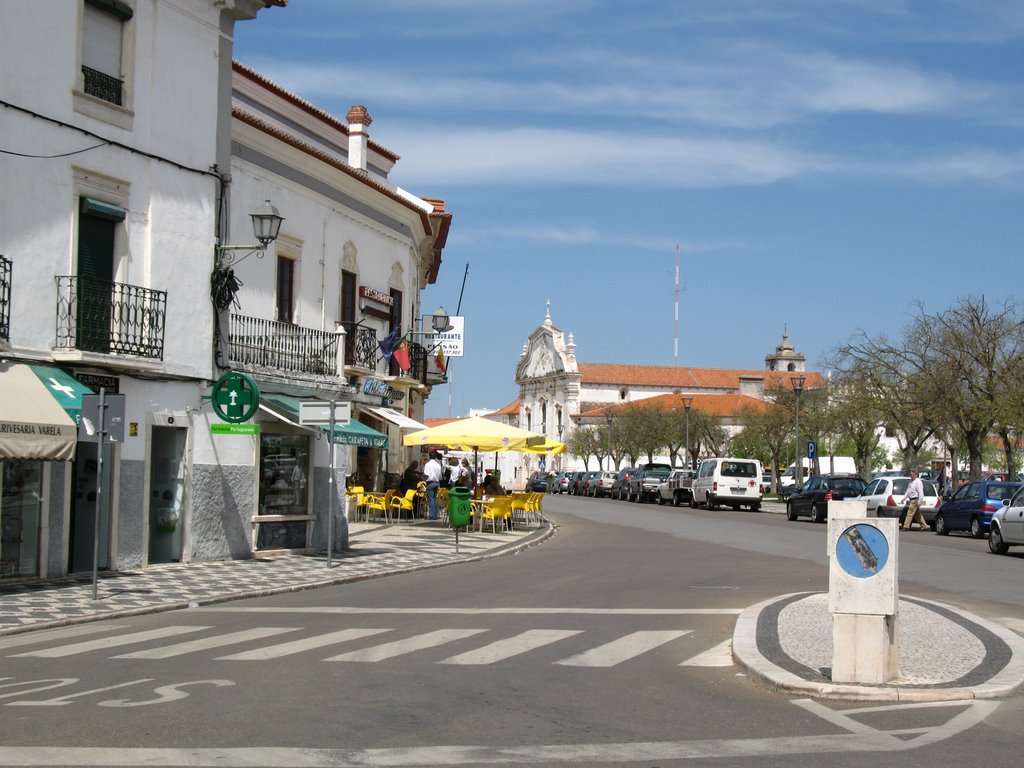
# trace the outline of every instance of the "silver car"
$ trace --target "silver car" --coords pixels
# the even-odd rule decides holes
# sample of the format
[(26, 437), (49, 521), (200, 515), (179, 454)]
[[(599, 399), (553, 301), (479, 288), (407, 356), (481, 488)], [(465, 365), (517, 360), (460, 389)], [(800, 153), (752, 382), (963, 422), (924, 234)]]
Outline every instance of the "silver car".
[(610, 496), (613, 485), (618, 476), (618, 472), (604, 471), (595, 473), (589, 480), (587, 492), (589, 496), (595, 497)]
[(995, 554), (1006, 554), (1011, 545), (1024, 545), (1024, 486), (1009, 499), (1003, 502), (1003, 506), (997, 509), (993, 514), (990, 524), (988, 540), (990, 551)]

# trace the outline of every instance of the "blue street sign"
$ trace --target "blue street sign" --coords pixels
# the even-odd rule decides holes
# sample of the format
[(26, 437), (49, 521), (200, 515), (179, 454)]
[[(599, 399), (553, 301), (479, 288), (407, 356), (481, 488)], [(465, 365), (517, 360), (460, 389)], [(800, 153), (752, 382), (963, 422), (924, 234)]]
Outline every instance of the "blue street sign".
[(816, 441), (807, 441), (807, 457), (813, 461), (816, 457)]

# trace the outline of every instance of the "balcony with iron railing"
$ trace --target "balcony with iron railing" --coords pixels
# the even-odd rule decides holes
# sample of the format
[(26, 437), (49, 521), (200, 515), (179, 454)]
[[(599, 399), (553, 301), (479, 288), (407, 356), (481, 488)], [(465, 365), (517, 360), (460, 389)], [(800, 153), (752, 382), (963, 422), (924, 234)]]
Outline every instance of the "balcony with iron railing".
[(10, 309), (12, 277), (12, 262), (4, 256), (0, 255), (0, 339), (7, 341), (10, 339)]
[(286, 374), (316, 377), (333, 377), (338, 375), (337, 355), (339, 334), (295, 325), (288, 323), (245, 316), (232, 313), (230, 317), (228, 354), (231, 364), (243, 370), (261, 373)]
[(55, 276), (58, 292), (55, 348), (59, 350), (73, 350), (133, 356), (163, 360), (167, 301), (167, 292), (127, 284), (108, 282), (80, 276)]
[(429, 351), (421, 343), (406, 340), (402, 343), (408, 350), (410, 368), (403, 371), (395, 355), (388, 363), (384, 358), (376, 330), (353, 323), (345, 323), (346, 332), (345, 349), (345, 366), (355, 373), (386, 375), (401, 379), (415, 381), (422, 384), (436, 384), (446, 382), (446, 377), (429, 366)]
[(83, 90), (87, 94), (119, 106), (122, 104), (123, 81), (120, 79), (83, 65), (81, 69), (84, 77)]

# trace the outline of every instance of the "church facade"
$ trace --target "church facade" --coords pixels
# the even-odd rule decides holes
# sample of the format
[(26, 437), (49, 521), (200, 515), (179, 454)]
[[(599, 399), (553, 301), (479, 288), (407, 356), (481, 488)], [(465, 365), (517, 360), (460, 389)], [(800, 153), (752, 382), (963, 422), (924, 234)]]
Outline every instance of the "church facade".
[[(519, 389), (518, 408), (519, 426), (563, 442), (579, 427), (604, 423), (605, 416), (626, 405), (647, 399), (674, 395), (694, 397), (693, 407), (718, 416), (723, 427), (734, 433), (739, 430), (734, 418), (744, 406), (764, 402), (765, 390), (779, 385), (788, 386), (793, 374), (805, 375), (807, 388), (822, 386), (824, 382), (820, 374), (806, 371), (806, 357), (795, 349), (785, 334), (773, 353), (766, 355), (763, 369), (729, 369), (674, 366), (647, 366), (616, 363), (590, 363), (577, 360), (575, 339), (571, 332), (567, 335), (553, 325), (549, 302), (544, 320), (529, 336), (516, 367), (515, 380)], [(555, 465), (566, 469), (583, 468), (582, 458), (565, 455)]]

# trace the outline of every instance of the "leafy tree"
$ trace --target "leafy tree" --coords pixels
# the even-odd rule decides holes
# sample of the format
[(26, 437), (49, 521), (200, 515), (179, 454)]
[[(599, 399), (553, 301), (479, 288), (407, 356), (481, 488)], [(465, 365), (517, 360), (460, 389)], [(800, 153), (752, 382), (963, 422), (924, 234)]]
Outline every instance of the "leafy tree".
[(739, 422), (743, 428), (742, 432), (734, 438), (734, 448), (743, 455), (759, 458), (763, 465), (772, 467), (772, 488), (778, 488), (780, 469), (786, 462), (785, 456), (786, 450), (792, 441), (794, 419), (788, 408), (779, 404), (778, 399), (787, 400), (787, 396), (777, 388), (766, 391), (766, 404), (762, 407), (747, 406), (742, 408), (738, 414)]

